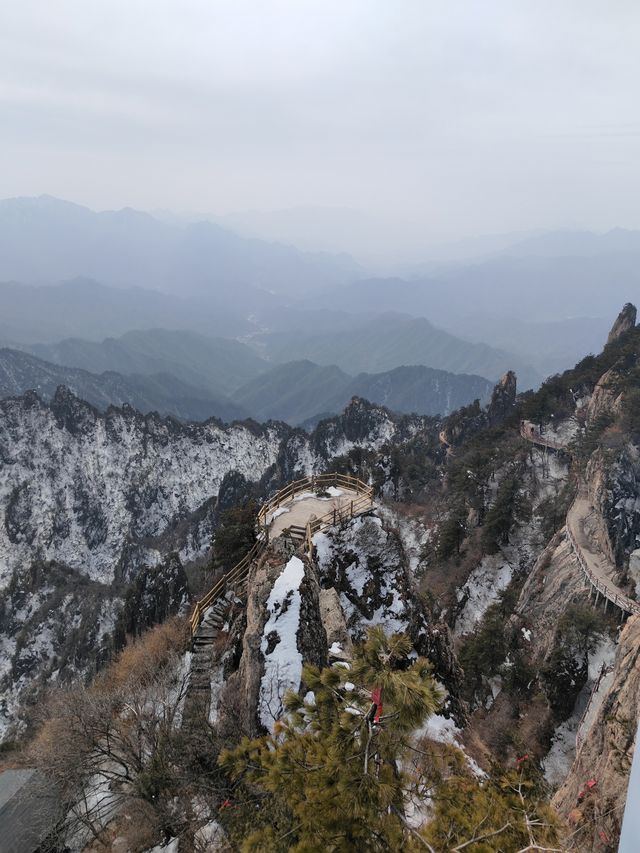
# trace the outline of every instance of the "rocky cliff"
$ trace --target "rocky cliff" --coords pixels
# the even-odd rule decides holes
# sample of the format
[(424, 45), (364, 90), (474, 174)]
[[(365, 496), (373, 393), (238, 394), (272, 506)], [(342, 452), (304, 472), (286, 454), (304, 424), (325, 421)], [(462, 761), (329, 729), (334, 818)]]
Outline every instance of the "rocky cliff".
[(237, 668), (229, 669), (219, 705), (223, 709), (221, 727), (228, 735), (241, 733), (253, 736), (263, 729), (270, 730), (282, 713), (282, 701), (286, 690), (303, 691), (302, 666), (307, 663), (322, 667), (337, 659), (347, 665), (352, 644), (364, 640), (367, 626), (382, 625), (388, 633), (402, 632), (410, 635), (416, 654), (429, 657), (439, 679), (449, 690), (447, 712), (463, 723), (466, 713), (457, 693), (461, 676), (447, 626), (433, 619), (419, 594), (399, 535), (373, 511), (343, 525), (315, 534), (313, 557), (298, 557), (286, 538), (278, 536), (252, 568), (248, 581), (246, 612), (230, 630), (231, 637), (236, 632), (236, 652), (229, 656), (237, 661)]
[(612, 681), (603, 699), (598, 713), (587, 732), (568, 775), (554, 797), (554, 805), (572, 826), (576, 848), (601, 853), (611, 850), (619, 836), (624, 810), (638, 722), (638, 709), (640, 705), (640, 617), (634, 617), (629, 620), (621, 634), (616, 652)]
[(632, 304), (627, 302), (624, 306), (613, 325), (608, 336), (607, 343), (610, 343), (636, 326), (637, 308)]

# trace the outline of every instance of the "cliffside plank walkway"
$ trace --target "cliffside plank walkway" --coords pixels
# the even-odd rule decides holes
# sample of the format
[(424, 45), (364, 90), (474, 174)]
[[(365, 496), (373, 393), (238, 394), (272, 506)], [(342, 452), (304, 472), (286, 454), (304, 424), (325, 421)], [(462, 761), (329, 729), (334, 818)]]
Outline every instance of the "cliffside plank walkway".
[[(605, 609), (609, 601), (624, 613), (636, 615), (640, 615), (640, 604), (627, 596), (611, 581), (611, 575), (615, 574), (616, 568), (604, 554), (594, 548), (591, 540), (585, 529), (585, 521), (593, 510), (588, 500), (585, 487), (581, 486), (577, 495), (567, 513), (566, 520), (567, 535), (574, 554), (586, 581), (595, 593), (597, 603), (601, 595), (605, 602)], [(543, 448), (570, 453), (566, 444), (556, 439), (542, 435), (530, 422), (522, 422), (520, 430), (521, 436), (528, 441)]]

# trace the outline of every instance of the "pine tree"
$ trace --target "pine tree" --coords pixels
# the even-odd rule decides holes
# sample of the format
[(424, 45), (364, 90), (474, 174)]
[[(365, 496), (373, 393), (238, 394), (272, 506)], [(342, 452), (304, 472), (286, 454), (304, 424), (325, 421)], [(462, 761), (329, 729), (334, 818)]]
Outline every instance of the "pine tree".
[[(440, 697), (427, 659), (410, 660), (411, 643), (406, 636), (397, 634), (389, 638), (379, 626), (371, 629), (363, 646), (356, 651), (352, 667), (304, 668), (303, 681), (310, 692), (306, 701), (290, 693), (285, 701), (286, 715), (275, 727), (274, 734), (252, 741), (246, 739), (235, 749), (222, 754), (221, 764), (236, 782), (242, 781), (252, 801), (248, 810), (229, 810), (230, 833), (241, 838), (244, 851), (347, 851), (412, 849), (413, 836), (404, 819), (405, 797), (410, 782), (400, 767), (409, 734), (439, 707)], [(372, 701), (381, 691), (382, 709)]]
[(494, 503), (487, 512), (481, 538), (483, 549), (488, 553), (496, 553), (501, 544), (509, 544), (509, 534), (517, 515), (525, 515), (525, 503), (520, 494), (520, 485), (516, 474), (504, 478), (498, 489)]
[(452, 508), (447, 518), (442, 524), (439, 529), (436, 547), (436, 555), (438, 559), (446, 560), (459, 553), (467, 532), (467, 517), (468, 513), (464, 501), (459, 500)]
[(557, 819), (548, 803), (545, 787), (539, 769), (527, 759), (517, 768), (504, 772), (496, 768), (488, 779), (481, 783), (467, 776), (454, 776), (445, 781), (436, 792), (433, 816), (421, 832), (432, 850), (471, 853), (519, 852), (544, 850), (562, 853), (563, 847), (559, 847), (560, 832)]
[(213, 568), (218, 571), (228, 571), (250, 551), (256, 540), (255, 523), (257, 508), (255, 501), (251, 500), (241, 506), (231, 508), (226, 510), (222, 513), (220, 525), (215, 531), (213, 541)]

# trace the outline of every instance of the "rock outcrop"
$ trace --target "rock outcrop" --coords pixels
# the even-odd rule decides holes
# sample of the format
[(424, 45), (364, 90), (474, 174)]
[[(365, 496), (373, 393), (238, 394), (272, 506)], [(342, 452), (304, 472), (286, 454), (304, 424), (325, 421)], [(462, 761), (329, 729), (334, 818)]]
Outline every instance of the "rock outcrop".
[(607, 344), (611, 343), (636, 325), (637, 309), (632, 303), (626, 303), (614, 323), (609, 333), (607, 340)]
[(588, 404), (587, 411), (587, 423), (592, 424), (600, 418), (604, 416), (614, 416), (619, 413), (622, 402), (622, 395), (619, 389), (619, 385), (620, 377), (618, 372), (615, 368), (611, 368), (602, 375), (596, 384)]
[(249, 576), (246, 615), (238, 668), (227, 680), (221, 702), (223, 728), (233, 736), (239, 733), (254, 736), (271, 727), (282, 711), (282, 704), (286, 691), (300, 689), (302, 665), (306, 663), (322, 666), (327, 663), (327, 639), (321, 616), (318, 585), (313, 566), (290, 551), (283, 557), (282, 540), (276, 539), (252, 568)]
[(508, 371), (501, 378), (494, 388), (487, 410), (487, 418), (489, 426), (496, 426), (501, 423), (513, 412), (516, 399), (517, 382), (515, 373), (512, 371)]

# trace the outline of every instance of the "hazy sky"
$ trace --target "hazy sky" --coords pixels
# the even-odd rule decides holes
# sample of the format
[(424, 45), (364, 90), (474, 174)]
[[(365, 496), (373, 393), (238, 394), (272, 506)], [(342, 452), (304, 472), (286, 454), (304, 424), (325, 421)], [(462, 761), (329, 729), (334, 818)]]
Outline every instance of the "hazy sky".
[(267, 210), (299, 205), (346, 206), (377, 216), (414, 223), (433, 240), (543, 226), (640, 227), (640, 4), (635, 0), (450, 0), (280, 0), (7, 0), (0, 4), (0, 197), (49, 193), (97, 207), (173, 208), (221, 213), (252, 208)]

